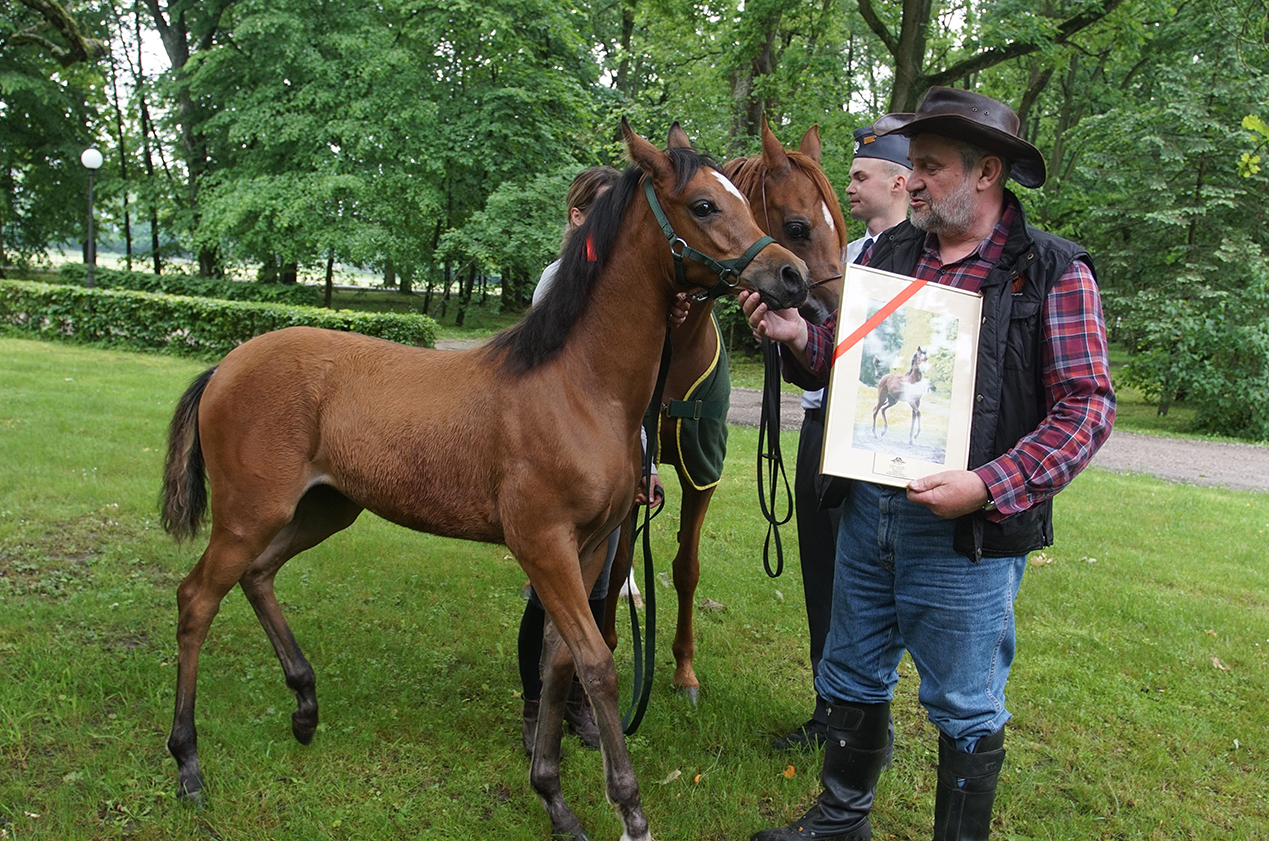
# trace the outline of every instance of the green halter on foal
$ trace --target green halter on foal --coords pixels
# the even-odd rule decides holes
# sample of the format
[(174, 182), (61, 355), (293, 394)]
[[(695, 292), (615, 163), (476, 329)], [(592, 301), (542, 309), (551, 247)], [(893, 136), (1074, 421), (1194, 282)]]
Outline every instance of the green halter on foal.
[(728, 293), (736, 284), (740, 276), (752, 260), (767, 246), (776, 242), (773, 237), (764, 235), (755, 242), (739, 257), (720, 261), (694, 249), (676, 234), (657, 198), (650, 178), (644, 178), (644, 189), (654, 216), (670, 244), (670, 250), (675, 262), (676, 277), (680, 286), (691, 286), (686, 279), (683, 262), (685, 258), (699, 262), (718, 274), (719, 282), (711, 287), (705, 288), (695, 296), (696, 300), (714, 299)]

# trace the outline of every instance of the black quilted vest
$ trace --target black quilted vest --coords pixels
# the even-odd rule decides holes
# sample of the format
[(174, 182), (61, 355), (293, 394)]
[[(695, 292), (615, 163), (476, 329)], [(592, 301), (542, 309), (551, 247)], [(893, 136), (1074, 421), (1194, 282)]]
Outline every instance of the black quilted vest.
[[(972, 469), (996, 459), (1042, 423), (1048, 410), (1041, 374), (1041, 305), (1049, 291), (1073, 261), (1080, 259), (1092, 267), (1090, 255), (1074, 243), (1027, 226), (1020, 207), (1000, 258), (981, 285), (983, 300), (968, 467)], [(1053, 543), (1051, 498), (995, 524), (978, 511), (961, 517), (957, 522), (953, 548), (970, 558), (1019, 556)], [(910, 276), (923, 251), (926, 234), (906, 221), (882, 234), (873, 247), (868, 263), (872, 267)], [(1009, 193), (1006, 200), (1017, 203), (1017, 199)]]

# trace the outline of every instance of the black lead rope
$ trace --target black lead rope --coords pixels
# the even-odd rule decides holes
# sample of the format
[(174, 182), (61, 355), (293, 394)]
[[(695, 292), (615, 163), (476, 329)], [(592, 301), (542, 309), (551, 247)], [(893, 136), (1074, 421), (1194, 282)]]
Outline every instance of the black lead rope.
[[(633, 592), (628, 594), (632, 643), (633, 673), (631, 706), (623, 718), (623, 731), (628, 737), (636, 732), (646, 711), (653, 684), (655, 658), (655, 577), (650, 540), (650, 522), (661, 510), (664, 504), (663, 500), (654, 507), (650, 501), (644, 508), (644, 523), (638, 526), (638, 511), (633, 512), (630, 521), (631, 537), (627, 571), (633, 570), (634, 545), (641, 539), (643, 549), (647, 647), (645, 656)], [(651, 405), (656, 410), (647, 414), (644, 425), (647, 443), (643, 466), (643, 481), (648, 493), (652, 492), (651, 467), (658, 453), (657, 421), (672, 353), (670, 334), (668, 327)]]
[[(764, 365), (764, 384), (760, 415), (757, 466), (758, 494), (761, 511), (768, 524), (763, 553), (764, 568), (768, 576), (774, 578), (782, 574), (784, 562), (779, 527), (789, 522), (793, 514), (793, 496), (786, 475), (780, 448), (781, 361), (778, 346), (765, 337), (762, 341)], [(786, 498), (786, 511), (782, 517), (776, 514), (775, 500), (780, 482), (783, 482)], [(773, 542), (776, 555), (776, 567), (773, 572), (770, 561), (770, 553)], [(769, 507), (768, 498), (773, 502)]]

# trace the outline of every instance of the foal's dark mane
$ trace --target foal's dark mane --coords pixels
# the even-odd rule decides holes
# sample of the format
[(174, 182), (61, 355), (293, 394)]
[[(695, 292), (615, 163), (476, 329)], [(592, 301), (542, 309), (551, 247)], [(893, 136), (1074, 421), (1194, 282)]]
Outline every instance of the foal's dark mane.
[[(613, 250), (626, 210), (633, 200), (643, 200), (641, 185), (644, 171), (632, 165), (623, 174), (618, 183), (600, 196), (590, 208), (585, 222), (570, 235), (561, 255), (561, 262), (551, 287), (520, 323), (496, 335), (486, 346), (490, 353), (501, 355), (500, 365), (504, 372), (513, 375), (523, 374), (552, 359), (566, 343), (572, 331), (583, 316), (592, 296), (595, 284)], [(676, 174), (674, 194), (681, 192), (702, 166), (718, 169), (711, 158), (694, 150), (676, 147), (666, 150)], [(595, 260), (588, 259), (587, 241), (591, 242)]]

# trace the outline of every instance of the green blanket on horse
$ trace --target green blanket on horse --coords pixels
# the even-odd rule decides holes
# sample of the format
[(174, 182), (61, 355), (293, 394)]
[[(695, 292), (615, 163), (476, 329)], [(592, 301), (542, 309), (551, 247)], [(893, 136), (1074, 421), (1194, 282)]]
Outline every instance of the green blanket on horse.
[(675, 465), (683, 478), (699, 491), (712, 487), (720, 481), (725, 457), (728, 432), (726, 419), (730, 397), (730, 382), (728, 356), (715, 315), (713, 323), (717, 338), (717, 350), (713, 362), (687, 392), (683, 400), (671, 400), (658, 419), (663, 429), (661, 439), (665, 443), (666, 423), (672, 435), (672, 441), (660, 454), (660, 463)]

